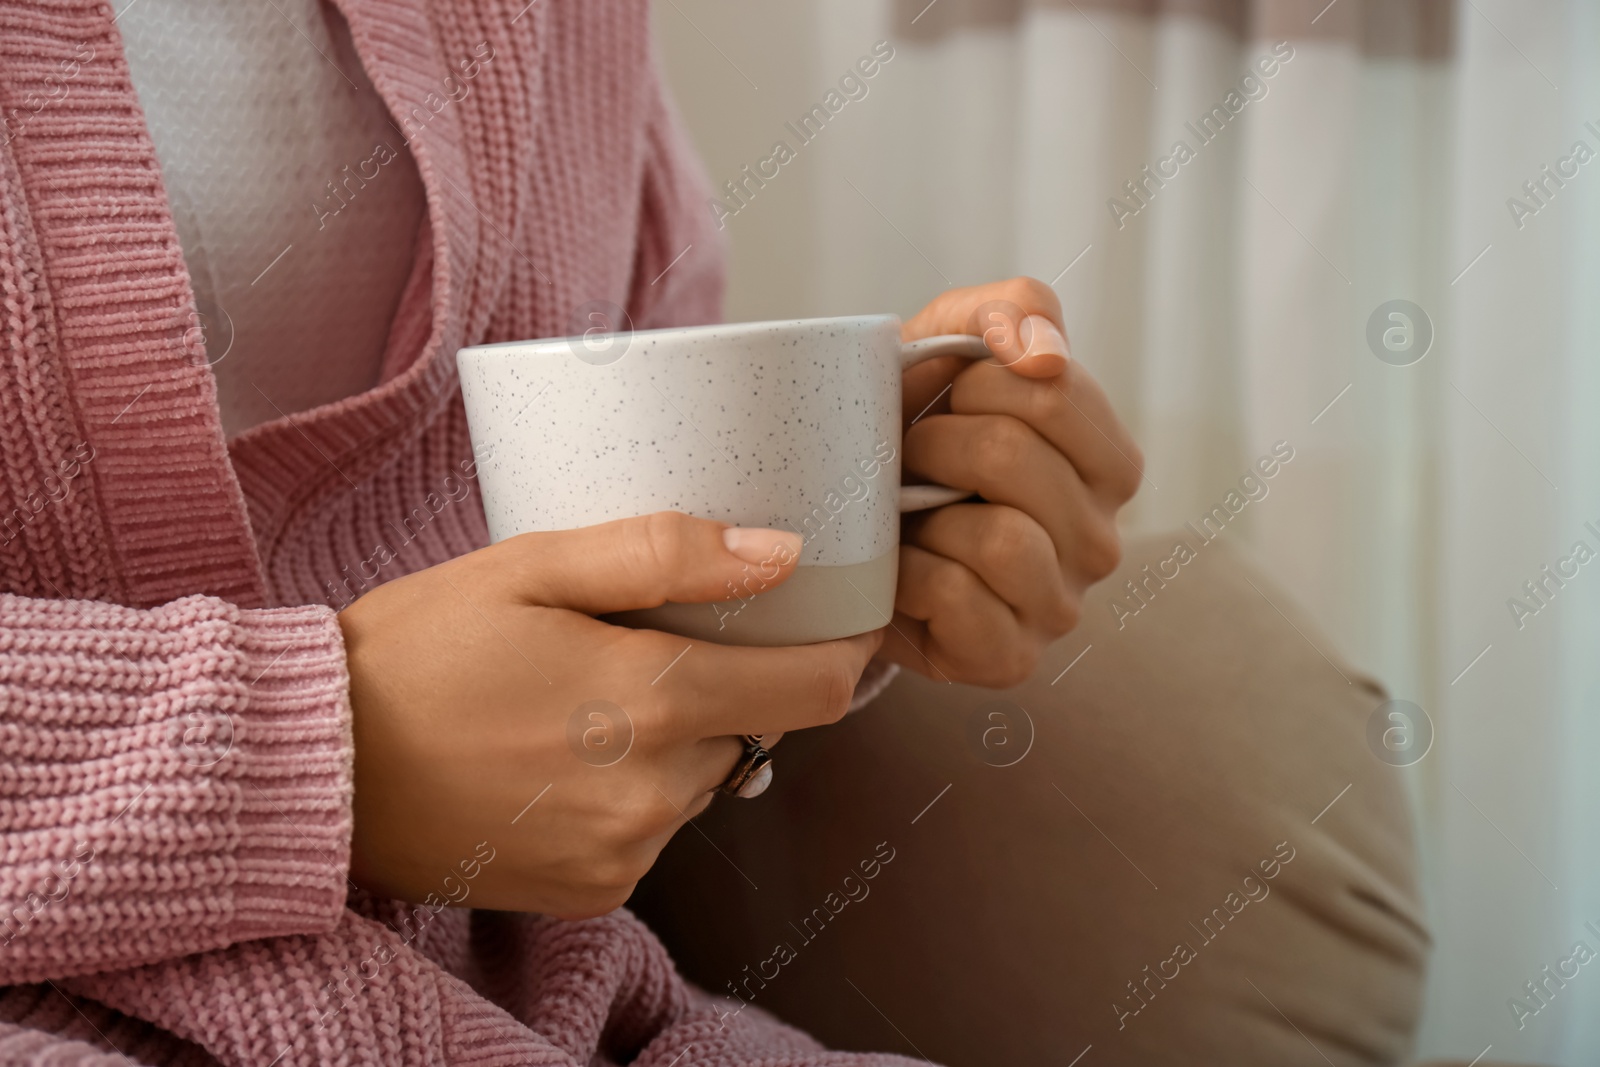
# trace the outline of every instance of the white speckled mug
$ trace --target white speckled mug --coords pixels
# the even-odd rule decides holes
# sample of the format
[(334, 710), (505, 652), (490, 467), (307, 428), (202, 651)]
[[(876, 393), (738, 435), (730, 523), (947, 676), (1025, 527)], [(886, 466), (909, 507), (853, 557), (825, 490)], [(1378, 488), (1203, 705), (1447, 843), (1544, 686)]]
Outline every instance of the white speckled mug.
[(900, 487), (901, 379), (903, 369), (934, 356), (988, 357), (982, 338), (964, 334), (901, 344), (898, 317), (879, 315), (656, 330), (521, 342), (462, 348), (457, 358), (490, 535), (496, 541), (525, 532), (571, 529), (667, 509), (733, 524), (793, 530), (804, 538), (798, 569), (785, 583), (768, 588), (760, 566), (720, 604), (672, 604), (619, 616), (617, 620), (726, 644), (787, 645), (839, 638), (885, 626), (893, 612), (898, 567), (899, 513), (959, 500), (968, 493), (941, 486)]

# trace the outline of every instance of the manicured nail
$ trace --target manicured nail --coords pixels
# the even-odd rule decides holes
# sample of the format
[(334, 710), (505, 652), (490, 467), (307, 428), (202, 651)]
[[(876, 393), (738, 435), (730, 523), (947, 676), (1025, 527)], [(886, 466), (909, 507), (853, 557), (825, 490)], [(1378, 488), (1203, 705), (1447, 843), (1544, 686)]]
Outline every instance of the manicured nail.
[(797, 533), (767, 528), (727, 527), (723, 532), (724, 543), (729, 552), (744, 561), (754, 564), (773, 562), (785, 564), (798, 557), (802, 546), (802, 537)]
[(1070, 357), (1070, 346), (1066, 338), (1057, 326), (1049, 318), (1039, 315), (1029, 315), (1024, 321), (1024, 331), (1026, 343), (1025, 355), (1055, 354), (1066, 358)]

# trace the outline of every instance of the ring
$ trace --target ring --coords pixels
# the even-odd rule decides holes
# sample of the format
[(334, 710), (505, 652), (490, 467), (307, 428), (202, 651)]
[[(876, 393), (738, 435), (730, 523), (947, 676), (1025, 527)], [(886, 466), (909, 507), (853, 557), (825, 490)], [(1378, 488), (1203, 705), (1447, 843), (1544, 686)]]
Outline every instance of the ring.
[(773, 771), (773, 760), (771, 752), (761, 745), (762, 738), (754, 735), (745, 735), (741, 738), (745, 745), (744, 752), (726, 780), (719, 787), (720, 792), (748, 799), (758, 796), (766, 790), (772, 781)]

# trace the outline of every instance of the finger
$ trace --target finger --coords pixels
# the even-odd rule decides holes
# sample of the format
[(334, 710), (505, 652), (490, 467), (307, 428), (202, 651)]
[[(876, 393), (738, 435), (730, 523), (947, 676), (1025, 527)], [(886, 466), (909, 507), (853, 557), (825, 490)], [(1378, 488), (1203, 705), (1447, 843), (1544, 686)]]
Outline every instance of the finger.
[(940, 671), (955, 674), (974, 684), (1006, 684), (1024, 672), (1036, 653), (1036, 641), (1024, 633), (1015, 614), (969, 567), (915, 546), (903, 545), (900, 554), (900, 580), (896, 600), (897, 612), (925, 624), (926, 636), (918, 652)]
[(987, 501), (1017, 508), (1038, 522), (1051, 537), (1059, 563), (1095, 580), (1110, 572), (1120, 560), (1120, 542), (1108, 510), (1092, 496), (1067, 458), (1028, 425), (1009, 415), (947, 415), (923, 419), (905, 434), (905, 466), (910, 475), (978, 493)]
[(703, 739), (683, 748), (684, 763), (679, 780), (681, 795), (687, 797), (689, 802), (696, 801), (703, 795), (715, 792), (726, 782), (744, 754), (746, 744), (741, 737), (724, 736)]
[(982, 335), (999, 362), (1023, 377), (1046, 378), (1061, 373), (1070, 354), (1059, 299), (1050, 287), (1037, 279), (1021, 277), (1002, 282), (950, 290), (940, 295), (902, 327), (902, 339), (909, 341), (942, 334), (967, 333)]
[[(715, 789), (699, 789), (688, 781), (676, 780), (654, 783), (662, 803), (668, 810), (668, 817), (662, 820), (662, 828), (657, 832), (623, 847), (621, 858), (626, 869), (646, 872), (654, 867), (662, 852), (672, 839), (687, 823), (701, 815), (716, 799)], [(621, 906), (632, 895), (637, 883), (628, 887), (617, 906)]]
[(767, 735), (837, 722), (847, 711), (861, 673), (882, 642), (880, 630), (843, 639), (802, 646), (762, 648), (724, 646), (695, 641), (676, 667), (660, 683), (667, 708), (662, 717), (667, 727), (678, 737), (711, 738), (726, 735)]
[(728, 780), (745, 755), (746, 743), (742, 737), (724, 736), (700, 740), (678, 749), (677, 765), (670, 790), (664, 787), (662, 792), (669, 792), (674, 803), (689, 819), (701, 811)]
[(986, 345), (995, 355), (995, 362), (1016, 375), (1031, 379), (1052, 378), (1063, 372), (1069, 360), (1069, 346), (1063, 330), (1046, 316), (1035, 314), (1019, 315), (1015, 305), (1003, 304), (981, 306), (977, 316)]
[(709, 774), (703, 773), (681, 777), (665, 787), (656, 786), (675, 813), (660, 832), (637, 843), (631, 849), (636, 864), (647, 870), (654, 866), (657, 859), (672, 838), (689, 822), (704, 813), (717, 800), (720, 785), (727, 779), (738, 759), (738, 753), (728, 757), (729, 745), (742, 754), (742, 746), (730, 737), (703, 741), (716, 753), (716, 765), (724, 765), (720, 776), (711, 781)]
[(801, 552), (802, 537), (790, 531), (734, 527), (673, 512), (661, 512), (570, 531), (522, 534), (491, 547), (513, 590), (529, 603), (570, 609), (593, 615), (659, 606), (665, 602), (694, 603), (731, 599), (740, 590), (753, 587), (762, 590), (784, 581), (792, 572)]
[(972, 366), (971, 361), (960, 357), (951, 356), (931, 359), (906, 370), (902, 377), (902, 423), (908, 426), (931, 414), (949, 413), (953, 384), (958, 375)]
[(929, 656), (927, 649), (931, 646), (932, 640), (927, 631), (927, 624), (921, 620), (915, 619), (897, 611), (885, 633), (884, 642), (878, 654), (879, 659), (905, 667), (935, 680), (947, 683), (953, 681)]
[(1103, 389), (1082, 364), (1072, 361), (1061, 375), (1053, 379), (1027, 380), (986, 365), (975, 366), (955, 380), (948, 402), (950, 412), (964, 414), (1008, 414), (1025, 421), (1068, 458), (1087, 486), (1120, 504), (1131, 498), (1142, 480), (1143, 456), (1133, 438), (1115, 412)]
[(1071, 629), (1077, 623), (1077, 606), (1062, 575), (1053, 542), (1044, 527), (1024, 512), (1004, 505), (959, 503), (936, 509), (917, 521), (909, 533), (912, 544), (967, 567), (1029, 627), (1054, 637)]
[[(1007, 331), (996, 327), (985, 331), (985, 340), (997, 354), (994, 361), (975, 362), (958, 356), (935, 357), (904, 371), (902, 379), (902, 422), (909, 424), (930, 413), (948, 413), (951, 409), (951, 391), (954, 384), (967, 376), (967, 371), (985, 368), (995, 373), (1005, 370), (1004, 377), (1022, 380), (1036, 379), (1050, 381), (1061, 378), (1073, 363), (1064, 357), (1058, 361), (1037, 361), (1033, 341), (1022, 342), (1029, 350), (1019, 357)], [(1041, 319), (1048, 333), (1061, 341), (1051, 349), (1066, 352), (1066, 343), (1054, 326)], [(1024, 330), (1025, 336), (1036, 338), (1041, 335), (1030, 328)]]
[(880, 660), (893, 663), (941, 683), (953, 683), (952, 674), (959, 675), (964, 683), (970, 680), (960, 675), (957, 667), (946, 659), (944, 653), (928, 632), (928, 624), (897, 611), (887, 629), (883, 646), (878, 654)]

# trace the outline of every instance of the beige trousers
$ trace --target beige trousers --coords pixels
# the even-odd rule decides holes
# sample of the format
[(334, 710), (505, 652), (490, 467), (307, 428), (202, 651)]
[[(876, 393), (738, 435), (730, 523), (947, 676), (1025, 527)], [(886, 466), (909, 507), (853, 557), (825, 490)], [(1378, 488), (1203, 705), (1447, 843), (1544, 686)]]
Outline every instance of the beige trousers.
[[(1428, 939), (1418, 901), (1411, 829), (1399, 769), (1380, 760), (1368, 746), (1368, 720), (1384, 698), (1279, 591), (1219, 543), (1205, 546), (1170, 579), (1173, 536), (1131, 544), (1119, 575), (1091, 590), (1082, 626), (1052, 649), (1034, 680), (1007, 693), (941, 683), (905, 671), (881, 698), (835, 727), (789, 735), (777, 750), (774, 786), (756, 801), (722, 800), (676, 838), (631, 904), (667, 942), (686, 975), (709, 991), (769, 1010), (835, 1047), (895, 1051), (958, 1067), (1003, 1064), (1271, 1066), (1403, 1063), (1418, 1016)], [(1123, 583), (1143, 581), (1137, 600)]]

